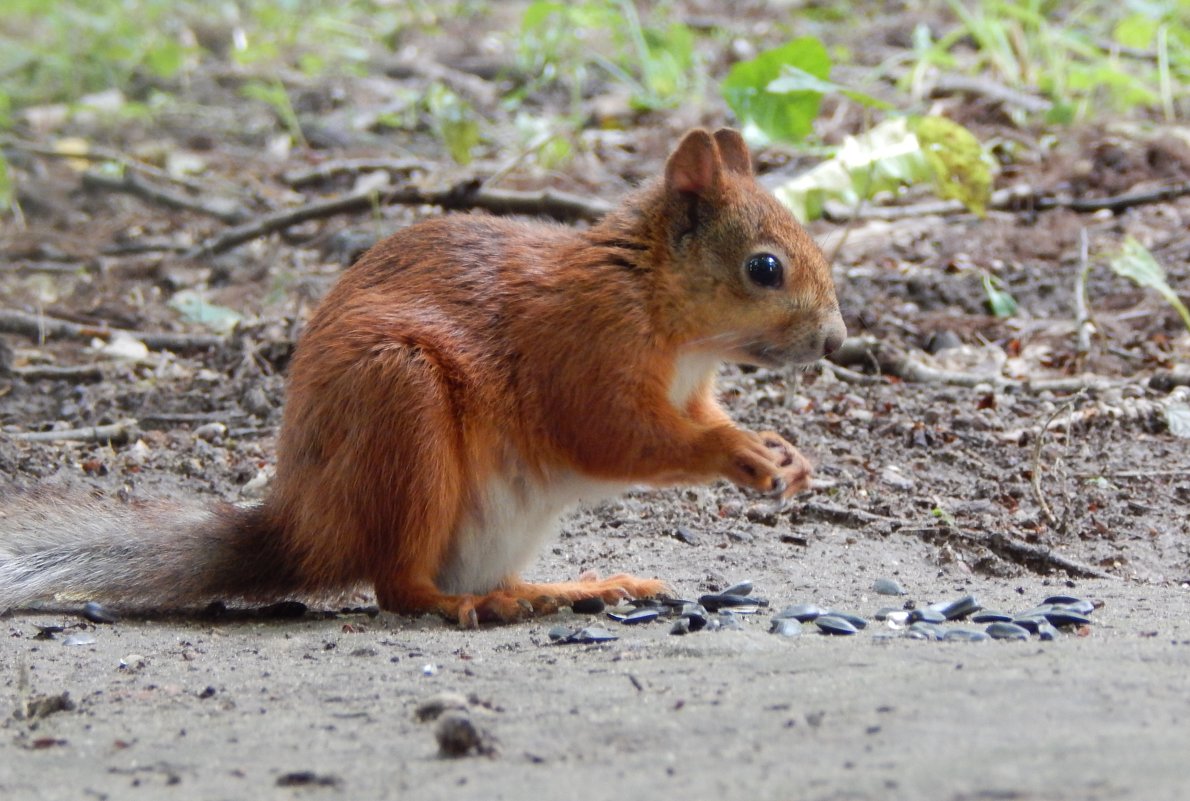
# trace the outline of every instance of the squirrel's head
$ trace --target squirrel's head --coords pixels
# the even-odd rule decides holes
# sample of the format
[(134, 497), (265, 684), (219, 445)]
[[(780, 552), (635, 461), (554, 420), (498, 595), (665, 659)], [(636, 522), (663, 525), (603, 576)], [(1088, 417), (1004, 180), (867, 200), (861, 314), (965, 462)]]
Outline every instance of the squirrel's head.
[(683, 348), (711, 353), (728, 360), (768, 367), (812, 362), (838, 349), (846, 335), (829, 266), (820, 249), (786, 208), (754, 180), (749, 150), (738, 132), (725, 128), (712, 133), (698, 128), (686, 134), (668, 160), (664, 176), (662, 221), (672, 271), (664, 273), (666, 303), (686, 307), (671, 310), (690, 327), (680, 333)]

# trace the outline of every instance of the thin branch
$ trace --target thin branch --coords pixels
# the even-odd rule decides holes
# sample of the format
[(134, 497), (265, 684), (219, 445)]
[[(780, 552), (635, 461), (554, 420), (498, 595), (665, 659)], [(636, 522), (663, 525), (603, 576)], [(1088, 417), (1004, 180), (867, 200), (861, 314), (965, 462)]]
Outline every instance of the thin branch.
[(933, 96), (956, 94), (967, 94), (981, 96), (1004, 105), (1016, 106), (1030, 113), (1043, 113), (1052, 109), (1052, 102), (1042, 97), (1017, 90), (991, 80), (985, 77), (960, 75), (940, 75), (929, 93)]
[(496, 85), (474, 74), (462, 71), (425, 58), (391, 59), (378, 61), (374, 66), (388, 77), (402, 79), (417, 77), (444, 84), (457, 93), (468, 97), (482, 107), (492, 107), (500, 100), (500, 90)]
[(0, 309), (0, 332), (22, 335), (39, 342), (55, 339), (86, 339), (97, 338), (106, 341), (117, 335), (122, 334), (140, 341), (151, 349), (186, 350), (211, 348), (223, 345), (226, 341), (223, 337), (206, 334), (192, 334), (165, 332), (143, 332), (84, 325), (46, 316), (29, 314), (20, 311)]
[(1118, 580), (1117, 576), (1090, 565), (1063, 556), (1043, 547), (1029, 544), (998, 532), (985, 534), (949, 527), (939, 527), (930, 529), (899, 529), (897, 533), (916, 533), (926, 535), (939, 535), (981, 546), (999, 555), (1036, 572), (1046, 569), (1055, 569), (1063, 571), (1074, 577), (1087, 578), (1100, 578)]
[(1032, 456), (1031, 479), (1031, 484), (1039, 506), (1049, 525), (1056, 526), (1058, 521), (1047, 501), (1042, 490), (1041, 481), (1042, 468), (1041, 463), (1041, 454), (1045, 439), (1045, 436), (1054, 420), (1062, 413), (1073, 408), (1074, 403), (1078, 396), (1076, 396), (1063, 405), (1055, 409), (1048, 417), (1041, 427), (1035, 438)]
[(121, 444), (130, 440), (135, 433), (137, 421), (132, 418), (108, 425), (35, 432), (16, 433), (8, 435), (13, 439), (28, 442), (88, 442)]
[(1046, 392), (1067, 393), (1083, 391), (1098, 391), (1124, 385), (1130, 382), (1123, 379), (1112, 379), (1097, 375), (1085, 375), (1053, 378), (1011, 379), (997, 373), (972, 373), (944, 370), (924, 364), (908, 353), (882, 346), (879, 342), (867, 337), (853, 337), (845, 341), (842, 347), (830, 356), (830, 369), (843, 380), (858, 383), (855, 379), (859, 374), (851, 370), (841, 371), (837, 369), (840, 363), (847, 365), (876, 363), (882, 375), (895, 377), (910, 383), (939, 384), (971, 388), (986, 384), (998, 389), (1035, 393)]
[(104, 373), (101, 367), (97, 365), (39, 365), (23, 367), (11, 367), (4, 371), (0, 370), (0, 375), (4, 372), (26, 381), (49, 380), (78, 381), (96, 381), (104, 379)]
[(883, 375), (872, 375), (855, 371), (824, 359), (820, 364), (822, 368), (832, 373), (834, 377), (846, 383), (862, 386), (868, 386), (888, 383)]
[(363, 173), (382, 171), (392, 173), (406, 173), (414, 170), (427, 168), (425, 162), (414, 159), (370, 158), (358, 158), (354, 159), (342, 159), (326, 161), (312, 168), (293, 170), (282, 173), (281, 180), (289, 186), (300, 188), (311, 184), (324, 182), (341, 175), (357, 175)]
[(982, 547), (1036, 572), (1042, 569), (1059, 569), (1077, 577), (1118, 578), (1112, 574), (1057, 554), (1042, 547), (1030, 545), (998, 532), (984, 533), (947, 526), (919, 527), (904, 519), (875, 514), (865, 510), (819, 502), (808, 502), (800, 507), (802, 512), (841, 525), (860, 527), (871, 525), (892, 525), (895, 533), (913, 535), (925, 538), (937, 536), (956, 539)]
[(415, 187), (390, 188), (356, 193), (333, 199), (316, 201), (290, 209), (285, 209), (224, 231), (188, 251), (184, 257), (194, 258), (221, 253), (257, 238), (312, 220), (371, 209), (378, 204), (436, 205), (448, 210), (479, 208), (498, 214), (542, 215), (565, 221), (598, 219), (613, 207), (608, 202), (553, 190), (530, 192), (482, 188), (476, 180), (442, 190), (425, 190)]
[[(1152, 190), (1098, 198), (1074, 198), (1067, 196), (1045, 194), (1027, 187), (1017, 187), (993, 191), (988, 209), (1001, 211), (1044, 211), (1063, 208), (1082, 213), (1091, 213), (1104, 210), (1116, 212), (1140, 205), (1163, 202), (1190, 195), (1190, 180), (1169, 185)], [(901, 206), (869, 206), (859, 211), (859, 219), (893, 220), (923, 216), (947, 216), (969, 213), (967, 207), (957, 200), (939, 200)], [(841, 222), (848, 219), (852, 213), (851, 208), (831, 202), (824, 209), (824, 218)]]
[(136, 171), (126, 169), (121, 176), (114, 176), (94, 171), (84, 172), (82, 180), (84, 187), (127, 193), (172, 209), (196, 212), (230, 224), (242, 223), (249, 214), (237, 201), (226, 198), (214, 198), (205, 200), (176, 193), (154, 185), (139, 177)]
[(1076, 354), (1080, 365), (1085, 361), (1090, 351), (1091, 338), (1096, 328), (1090, 318), (1089, 305), (1086, 286), (1090, 270), (1088, 237), (1086, 227), (1081, 227), (1080, 232), (1080, 266), (1076, 281), (1074, 296), (1077, 337)]

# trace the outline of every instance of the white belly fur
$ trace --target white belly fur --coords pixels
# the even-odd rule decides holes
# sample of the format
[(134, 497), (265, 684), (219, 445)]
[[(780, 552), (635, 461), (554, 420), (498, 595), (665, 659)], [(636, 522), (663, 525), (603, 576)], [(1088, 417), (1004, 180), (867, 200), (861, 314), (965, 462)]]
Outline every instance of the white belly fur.
[(674, 376), (670, 386), (668, 395), (670, 402), (680, 409), (685, 408), (693, 393), (701, 386), (704, 381), (713, 376), (722, 362), (722, 358), (710, 353), (695, 352), (680, 355), (676, 363)]
[[(631, 485), (593, 479), (571, 472), (537, 480), (514, 468), (507, 468), (495, 476), (481, 492), (478, 508), (461, 524), (453, 551), (437, 580), (439, 590), (452, 594), (482, 594), (496, 589), (505, 579), (519, 574), (537, 554), (545, 541), (557, 531), (559, 519), (565, 512), (580, 503), (592, 504), (621, 494)], [(694, 353), (679, 357), (669, 394), (670, 401), (680, 408), (684, 407), (692, 394), (721, 365), (721, 359), (708, 354)]]
[(507, 471), (494, 477), (482, 493), (480, 507), (461, 525), (452, 555), (437, 581), (440, 591), (452, 594), (481, 594), (494, 590), (506, 579), (519, 573), (536, 555), (545, 541), (557, 531), (560, 516), (579, 503), (595, 503), (622, 493), (628, 485), (586, 478), (573, 473), (552, 476), (545, 484), (526, 477), (517, 471)]

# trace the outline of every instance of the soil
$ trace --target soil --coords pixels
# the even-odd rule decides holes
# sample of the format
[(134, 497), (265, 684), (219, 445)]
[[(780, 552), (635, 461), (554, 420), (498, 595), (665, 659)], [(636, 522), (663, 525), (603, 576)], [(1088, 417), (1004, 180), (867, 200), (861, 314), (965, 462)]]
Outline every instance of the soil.
[[(781, 799), (1155, 799), (1184, 797), (1190, 786), (1190, 446), (1169, 428), (1169, 409), (1185, 404), (1190, 338), (1170, 305), (1107, 269), (1106, 258), (1130, 234), (1152, 249), (1181, 298), (1190, 298), (1190, 197), (1091, 214), (1023, 210), (855, 223), (810, 226), (834, 262), (850, 333), (870, 343), (846, 370), (775, 371), (726, 368), (721, 383), (726, 406), (743, 425), (783, 432), (816, 463), (816, 489), (782, 510), (727, 485), (629, 493), (622, 499), (574, 514), (527, 574), (531, 580), (569, 579), (587, 570), (658, 575), (687, 599), (749, 578), (771, 605), (735, 629), (670, 636), (667, 622), (632, 626), (568, 612), (520, 624), (465, 632), (437, 619), (377, 615), (366, 592), (300, 609), (178, 616), (125, 616), (113, 624), (88, 623), (73, 609), (8, 611), (0, 653), (0, 795), (9, 799), (124, 798), (608, 798), (616, 796)], [(5, 334), (0, 345), (0, 479), (6, 492), (62, 482), (120, 498), (183, 497), (254, 501), (267, 489), (289, 355), (312, 306), (362, 246), (437, 209), (395, 206), (308, 222), (208, 259), (182, 260), (175, 253), (224, 228), (210, 217), (83, 185), (72, 162), (13, 151), (24, 225), (0, 222), (0, 306), (99, 327), (209, 334), (166, 302), (184, 288), (244, 316), (222, 345), (121, 356), (88, 337), (47, 340)], [(277, 128), (213, 75), (193, 81), (187, 101), (230, 109), (223, 115), (167, 115), (145, 130), (77, 120), (66, 132), (132, 152), (190, 152), (207, 164), (201, 179), (213, 195), (235, 197), (256, 215), (295, 199), (282, 173), (331, 158), (392, 156), (391, 143), (346, 124), (345, 92), (355, 113), (380, 107), (386, 86), (422, 87), (424, 75), (307, 84), (298, 108), (325, 140), (283, 155), (263, 149)], [(1088, 124), (1050, 145), (973, 100), (951, 99), (948, 111), (988, 140), (1000, 135), (1028, 144), (997, 181), (1087, 198), (1135, 192), (1190, 176), (1187, 136), (1157, 126)], [(812, 602), (872, 617), (879, 607), (944, 600), (971, 593), (987, 607), (1019, 612), (1058, 592), (1096, 601), (1093, 624), (1046, 641), (959, 643), (910, 640), (882, 622), (852, 637), (769, 635), (770, 613), (794, 602)], [(574, 190), (611, 200), (657, 169), (682, 127), (727, 123), (725, 109), (711, 101), (701, 109), (637, 115), (628, 132), (586, 130), (576, 160), (552, 174), (528, 161), (506, 175), (506, 187)], [(445, 692), (483, 732), (484, 753), (445, 759), (417, 708)], [(461, 178), (424, 126), (402, 138), (399, 150), (425, 160), (417, 179), (438, 186)], [(1083, 230), (1092, 256), (1087, 289), (1097, 333), (1087, 354), (1077, 352), (1073, 297)], [(31, 442), (9, 435), (128, 421), (128, 436), (108, 442)], [(890, 353), (984, 381), (920, 383), (884, 375)], [(620, 639), (599, 645), (553, 645), (547, 632), (558, 625), (604, 625)], [(982, 276), (997, 276), (1021, 309), (1008, 320), (991, 316)], [(31, 378), (23, 368), (97, 364), (93, 378)], [(1102, 379), (1081, 392), (1039, 388), (1038, 381), (1084, 376)], [(771, 179), (797, 160), (776, 149), (758, 154)], [(897, 578), (909, 595), (891, 599), (871, 591), (876, 578)], [(471, 171), (488, 174), (508, 157), (495, 143)], [(349, 178), (302, 189), (306, 200), (351, 188)], [(435, 58), (466, 66), (465, 35)], [(411, 41), (425, 53), (438, 39)]]

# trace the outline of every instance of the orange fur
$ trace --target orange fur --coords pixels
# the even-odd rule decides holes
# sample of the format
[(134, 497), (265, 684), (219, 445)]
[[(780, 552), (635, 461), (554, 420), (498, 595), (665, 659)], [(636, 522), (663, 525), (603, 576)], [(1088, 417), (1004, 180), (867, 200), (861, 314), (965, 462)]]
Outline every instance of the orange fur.
[[(745, 487), (786, 496), (808, 486), (809, 466), (783, 438), (738, 430), (717, 404), (710, 376), (700, 382), (683, 408), (666, 397), (681, 354), (704, 349), (723, 359), (750, 360), (747, 342), (757, 338), (780, 354), (810, 342), (800, 360), (817, 358), (843, 335), (826, 260), (786, 210), (755, 184), (743, 140), (732, 131), (689, 133), (667, 164), (666, 179), (642, 190), (589, 231), (474, 216), (455, 216), (415, 225), (379, 243), (342, 277), (312, 318), (293, 359), (275, 486), (266, 507), (307, 576), (320, 586), (370, 579), (384, 608), (401, 612), (437, 611), (463, 622), (515, 619), (563, 600), (657, 594), (662, 583), (629, 577), (556, 585), (527, 585), (510, 573), (496, 586), (467, 587), (460, 595), (439, 591), (440, 578), (463, 523), (475, 514), (489, 480), (514, 466), (532, 494), (560, 471), (596, 479), (667, 484), (725, 477)], [(790, 280), (778, 297), (751, 292), (734, 279), (740, 259), (759, 244), (788, 255)]]

